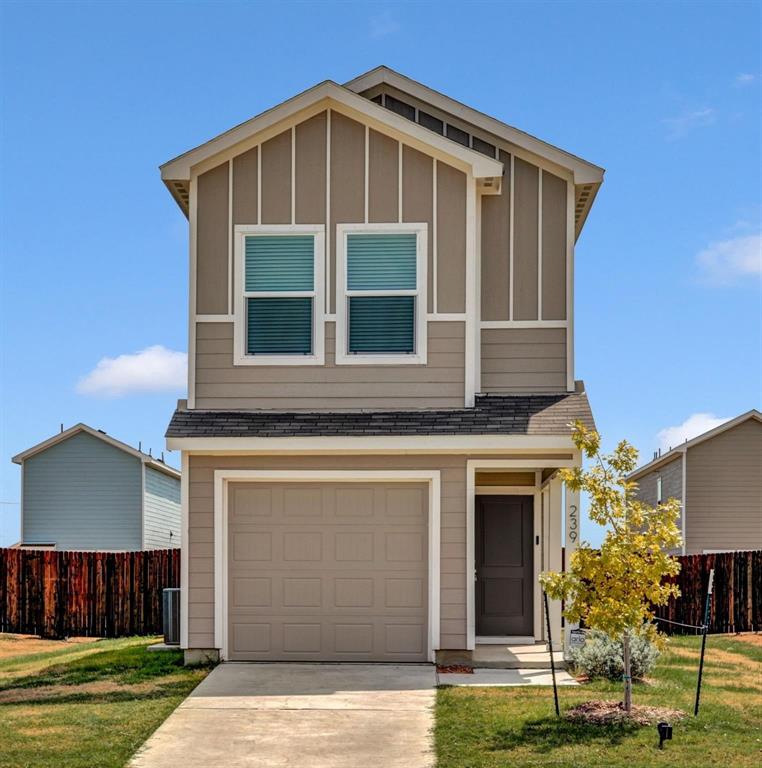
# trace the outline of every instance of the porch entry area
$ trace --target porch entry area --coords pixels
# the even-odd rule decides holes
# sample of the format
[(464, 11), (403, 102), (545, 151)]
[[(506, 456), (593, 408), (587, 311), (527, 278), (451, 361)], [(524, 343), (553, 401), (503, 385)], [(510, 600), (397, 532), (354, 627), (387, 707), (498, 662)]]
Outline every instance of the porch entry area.
[[(541, 645), (545, 653), (546, 631), (539, 575), (543, 570), (561, 570), (564, 544), (569, 552), (576, 545), (577, 521), (569, 522), (569, 511), (575, 515), (579, 505), (575, 494), (565, 493), (557, 469), (576, 465), (579, 460), (575, 453), (568, 456), (530, 456), (499, 459), (468, 459), (467, 464), (467, 647), (474, 661), (485, 653), (492, 662), (496, 653), (508, 654), (508, 649)], [(554, 649), (560, 650), (563, 639), (560, 604), (551, 600), (550, 613)]]

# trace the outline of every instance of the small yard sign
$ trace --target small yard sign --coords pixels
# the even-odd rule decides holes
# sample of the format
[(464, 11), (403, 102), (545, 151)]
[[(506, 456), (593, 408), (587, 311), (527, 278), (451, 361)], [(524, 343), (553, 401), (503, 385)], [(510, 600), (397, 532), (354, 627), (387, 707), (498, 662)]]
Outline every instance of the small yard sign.
[(569, 643), (571, 649), (575, 649), (583, 647), (585, 644), (585, 631), (580, 629), (573, 629), (570, 631), (569, 638), (570, 642)]

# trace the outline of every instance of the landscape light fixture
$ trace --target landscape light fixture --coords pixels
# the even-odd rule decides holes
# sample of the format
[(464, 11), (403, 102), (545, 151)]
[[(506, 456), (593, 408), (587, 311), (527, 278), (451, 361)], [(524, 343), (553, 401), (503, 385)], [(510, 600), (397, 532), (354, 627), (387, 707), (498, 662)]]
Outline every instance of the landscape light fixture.
[(658, 723), (657, 728), (659, 736), (659, 749), (664, 749), (663, 745), (665, 740), (672, 740), (672, 736), (673, 728), (669, 723), (663, 721)]

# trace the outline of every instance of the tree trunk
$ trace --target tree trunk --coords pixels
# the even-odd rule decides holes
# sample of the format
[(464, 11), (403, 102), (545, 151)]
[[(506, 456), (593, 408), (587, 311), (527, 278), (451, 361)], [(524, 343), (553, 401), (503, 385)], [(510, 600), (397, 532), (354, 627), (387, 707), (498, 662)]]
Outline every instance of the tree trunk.
[(623, 676), (624, 684), (624, 709), (629, 715), (632, 707), (632, 683), (631, 670), (630, 647), (630, 637), (629, 630), (625, 630), (623, 637), (623, 652), (624, 672)]

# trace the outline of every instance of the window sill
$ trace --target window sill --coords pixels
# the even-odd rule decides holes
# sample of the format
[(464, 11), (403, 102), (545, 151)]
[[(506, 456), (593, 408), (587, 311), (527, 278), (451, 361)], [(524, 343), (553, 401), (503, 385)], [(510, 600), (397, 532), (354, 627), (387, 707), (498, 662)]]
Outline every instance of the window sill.
[(385, 365), (389, 366), (408, 365), (414, 365), (425, 366), (427, 363), (426, 354), (404, 355), (370, 355), (364, 354), (350, 355), (338, 353), (336, 356), (336, 365), (355, 365), (374, 366)]
[(234, 362), (234, 366), (311, 366), (324, 364), (324, 357), (315, 355), (248, 355), (240, 356), (235, 357)]

